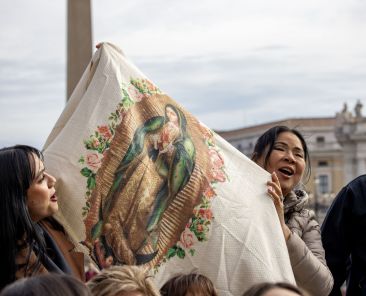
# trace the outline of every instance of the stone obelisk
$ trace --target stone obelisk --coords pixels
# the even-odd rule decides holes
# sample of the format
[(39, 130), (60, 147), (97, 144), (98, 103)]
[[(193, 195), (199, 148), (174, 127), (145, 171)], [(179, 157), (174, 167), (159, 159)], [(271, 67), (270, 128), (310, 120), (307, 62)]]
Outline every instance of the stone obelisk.
[(91, 5), (90, 0), (68, 0), (67, 3), (67, 100), (68, 100), (92, 56), (92, 33), (91, 10)]

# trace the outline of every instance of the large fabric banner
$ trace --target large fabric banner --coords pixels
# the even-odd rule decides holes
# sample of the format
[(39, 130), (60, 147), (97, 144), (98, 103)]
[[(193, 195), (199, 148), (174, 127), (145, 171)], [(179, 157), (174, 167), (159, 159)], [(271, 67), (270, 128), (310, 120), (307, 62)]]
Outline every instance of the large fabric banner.
[(204, 125), (154, 84), (127, 59), (121, 50), (110, 44), (104, 43), (94, 56), (45, 144), (44, 152), (47, 169), (56, 177), (60, 209), (57, 217), (70, 234), (73, 240), (102, 267), (112, 264), (143, 264), (151, 269), (157, 283), (161, 285), (169, 278), (179, 273), (198, 272), (208, 276), (215, 284), (221, 295), (240, 295), (252, 284), (263, 281), (294, 281), (286, 246), (272, 201), (266, 194), (266, 185), (269, 175)]

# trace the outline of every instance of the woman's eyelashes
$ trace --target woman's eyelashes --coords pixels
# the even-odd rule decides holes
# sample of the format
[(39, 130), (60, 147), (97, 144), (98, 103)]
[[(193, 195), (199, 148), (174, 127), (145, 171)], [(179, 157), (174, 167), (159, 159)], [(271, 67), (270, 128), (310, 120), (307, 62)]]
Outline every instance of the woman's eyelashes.
[(43, 173), (40, 177), (39, 175), (38, 183), (42, 183), (45, 179), (45, 175)]
[(42, 183), (45, 179), (46, 177), (44, 169), (42, 172), (41, 171), (37, 179), (37, 183)]
[(300, 153), (295, 153), (296, 156), (302, 158), (304, 158), (304, 155), (303, 154), (299, 152)]
[[(279, 151), (289, 153), (290, 151), (290, 148), (280, 145), (282, 146), (274, 146), (274, 148), (272, 149)], [(299, 149), (295, 148), (297, 149), (293, 149), (295, 150), (291, 152), (294, 155), (299, 158), (304, 158), (304, 156), (303, 152)]]

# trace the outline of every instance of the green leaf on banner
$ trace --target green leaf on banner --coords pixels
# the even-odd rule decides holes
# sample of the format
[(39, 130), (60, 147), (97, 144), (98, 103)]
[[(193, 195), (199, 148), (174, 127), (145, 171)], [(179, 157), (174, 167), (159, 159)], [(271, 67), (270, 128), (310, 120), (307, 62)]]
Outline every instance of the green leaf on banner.
[(85, 167), (83, 168), (82, 168), (80, 172), (84, 177), (88, 177), (91, 176), (92, 172), (89, 168)]
[(93, 174), (89, 176), (87, 180), (87, 188), (91, 190), (95, 188), (96, 184), (95, 178), (95, 174)]

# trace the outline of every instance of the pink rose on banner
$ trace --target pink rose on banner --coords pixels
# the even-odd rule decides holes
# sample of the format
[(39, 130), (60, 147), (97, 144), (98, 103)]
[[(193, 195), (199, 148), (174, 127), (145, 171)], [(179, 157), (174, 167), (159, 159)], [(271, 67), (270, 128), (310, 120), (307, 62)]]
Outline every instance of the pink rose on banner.
[(216, 195), (215, 191), (213, 189), (210, 185), (207, 185), (206, 189), (205, 189), (203, 194), (204, 196), (205, 197), (210, 200), (211, 199)]
[(207, 220), (211, 220), (213, 217), (212, 210), (208, 208), (207, 209), (203, 208), (200, 208), (198, 212), (199, 216)]
[(104, 139), (109, 140), (112, 136), (112, 134), (108, 126), (106, 125), (101, 125), (103, 126), (98, 126), (97, 129), (100, 134), (101, 134)]
[(215, 149), (210, 149), (209, 152), (210, 158), (213, 165), (215, 169), (218, 169), (224, 166), (224, 162), (222, 158), (219, 154)]
[(128, 92), (130, 96), (135, 102), (139, 102), (143, 99), (144, 95), (140, 93), (140, 92), (135, 86), (131, 85), (128, 88)]
[(202, 224), (198, 224), (196, 227), (196, 231), (200, 233), (204, 233), (208, 232), (208, 227), (206, 225)]
[(189, 248), (193, 245), (194, 235), (190, 230), (186, 228), (181, 235), (180, 240), (180, 241), (184, 247), (184, 248), (188, 249)]
[(212, 178), (217, 181), (222, 182), (223, 182), (227, 179), (223, 170), (224, 166), (224, 162), (223, 159), (215, 149), (210, 149), (209, 152), (210, 157), (212, 165), (211, 172)]
[(86, 162), (89, 167), (93, 170), (98, 170), (101, 165), (101, 159), (100, 159), (98, 154), (96, 153), (91, 153), (86, 155)]
[(202, 233), (204, 229), (202, 224), (198, 224), (196, 227), (197, 232)]
[(226, 181), (226, 177), (224, 172), (222, 171), (224, 170), (218, 169), (212, 169), (211, 173), (214, 180), (219, 181), (217, 182), (222, 182)]

